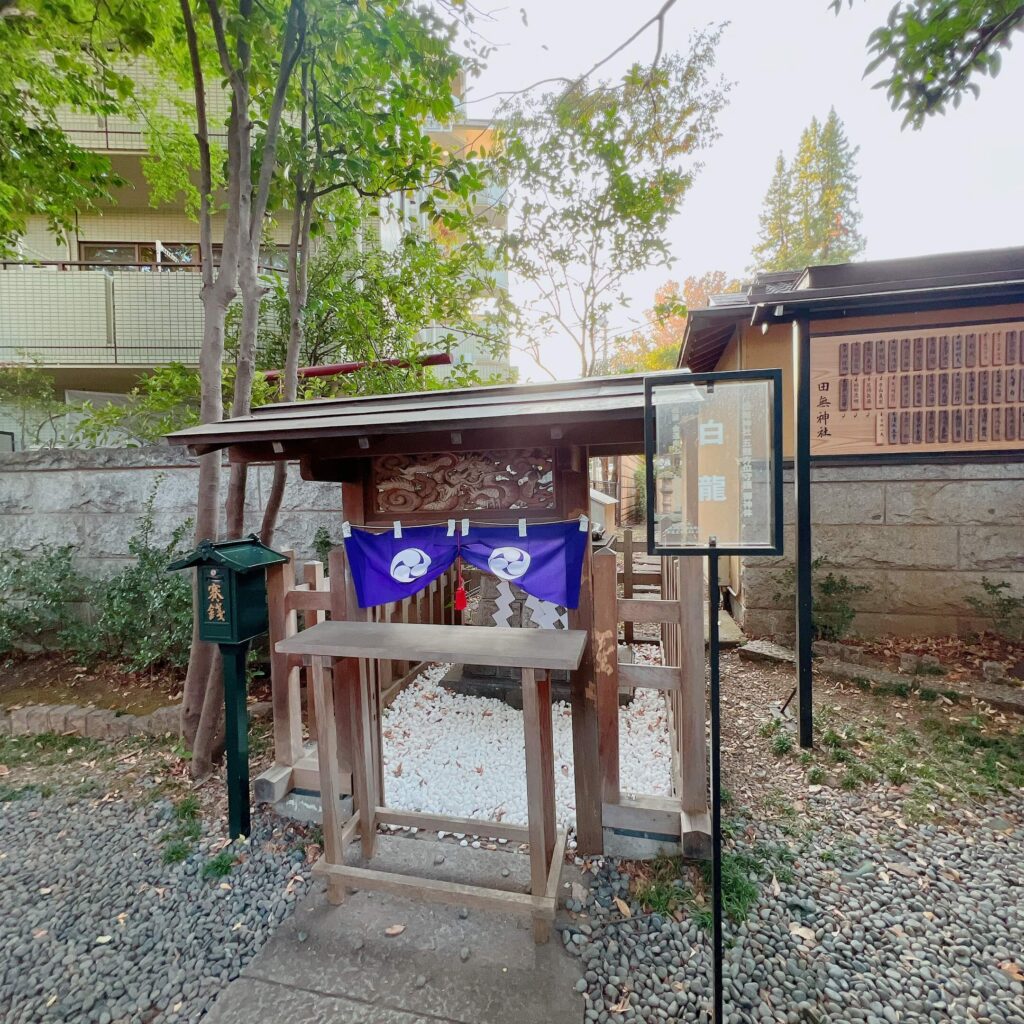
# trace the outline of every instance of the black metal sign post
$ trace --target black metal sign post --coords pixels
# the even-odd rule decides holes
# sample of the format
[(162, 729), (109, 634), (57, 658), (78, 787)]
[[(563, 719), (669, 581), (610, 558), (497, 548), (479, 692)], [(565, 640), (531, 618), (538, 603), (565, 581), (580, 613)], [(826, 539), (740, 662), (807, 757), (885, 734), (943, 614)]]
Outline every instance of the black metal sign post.
[(712, 924), (713, 1022), (724, 1022), (722, 868), (720, 650), (719, 613), (721, 599), (719, 558), (723, 555), (779, 555), (783, 551), (781, 370), (761, 370), (694, 374), (672, 372), (645, 377), (645, 447), (647, 483), (648, 551), (651, 555), (708, 557), (708, 651), (710, 674), (710, 794), (712, 829)]
[[(713, 931), (713, 1019), (717, 1024), (724, 1020), (722, 967), (724, 952), (721, 880), (721, 776), (720, 653), (719, 618), (720, 598), (718, 554), (713, 553), (708, 556), (708, 649), (710, 673), (711, 761), (712, 847)], [(711, 538), (712, 547), (716, 538)]]
[(222, 664), (225, 706), (225, 745), (229, 818), (229, 834), (231, 839), (250, 835), (251, 823), (248, 720), (246, 679), (247, 659), (250, 644), (248, 640), (238, 644), (219, 643)]

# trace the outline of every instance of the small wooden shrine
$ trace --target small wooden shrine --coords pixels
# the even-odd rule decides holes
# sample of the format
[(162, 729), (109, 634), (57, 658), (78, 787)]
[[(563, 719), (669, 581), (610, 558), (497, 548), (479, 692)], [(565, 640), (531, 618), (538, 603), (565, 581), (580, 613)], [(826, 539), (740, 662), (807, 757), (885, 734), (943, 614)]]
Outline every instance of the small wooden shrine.
[[(169, 439), (199, 455), (225, 449), (231, 462), (299, 461), (303, 479), (340, 482), (345, 519), (354, 526), (437, 524), (456, 517), (494, 524), (543, 523), (587, 516), (590, 502), (589, 458), (643, 452), (644, 377), (620, 376), (541, 385), (490, 387), (264, 406), (251, 415), (178, 432)], [(568, 630), (587, 634), (578, 666), (570, 671), (578, 850), (589, 855), (603, 852), (605, 829), (681, 839), (685, 853), (706, 857), (709, 832), (705, 730), (703, 583), (699, 559), (665, 559), (660, 598), (619, 598), (617, 555), (608, 540), (594, 542), (586, 551), (579, 607), (568, 611)], [(303, 751), (301, 687), (378, 725), (389, 692), (409, 669), (419, 647), (401, 642), (400, 663), (377, 654), (343, 657), (331, 664), (301, 647), (302, 630), (329, 619), (382, 624), (432, 623), (449, 628), (462, 620), (452, 609), (450, 573), (434, 581), (428, 589), (393, 605), (359, 610), (341, 547), (332, 550), (329, 579), (318, 562), (309, 565), (298, 583), (294, 561), (268, 572), (276, 764), (257, 783), (262, 797), (278, 798), (294, 788), (353, 792), (360, 822), (346, 825), (346, 841), (357, 827), (365, 841), (379, 823), (403, 823), (411, 815), (386, 809), (378, 729), (356, 736), (340, 723), (335, 743), (339, 772), (330, 781), (321, 779), (323, 761)], [(624, 797), (619, 786), (619, 693), (647, 686), (664, 692), (672, 742), (674, 795)], [(619, 664), (619, 623), (660, 623), (664, 665)], [(468, 661), (482, 627), (466, 627), (448, 637), (464, 636)], [(317, 700), (306, 700), (310, 736), (316, 736)], [(363, 761), (354, 744), (378, 744)], [(537, 688), (536, 696), (550, 705), (550, 685)], [(461, 660), (458, 642), (446, 657)], [(544, 820), (545, 847), (554, 840)], [(468, 831), (461, 820), (449, 831)]]

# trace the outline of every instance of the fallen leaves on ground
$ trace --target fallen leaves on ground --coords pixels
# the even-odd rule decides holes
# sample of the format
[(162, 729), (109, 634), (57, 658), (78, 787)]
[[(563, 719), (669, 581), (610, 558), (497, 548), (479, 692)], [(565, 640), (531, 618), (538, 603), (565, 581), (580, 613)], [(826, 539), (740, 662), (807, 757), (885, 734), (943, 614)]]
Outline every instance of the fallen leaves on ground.
[(1013, 980), (1024, 983), (1024, 970), (1016, 963), (1012, 961), (1004, 961), (999, 964), (999, 969), (1005, 973)]

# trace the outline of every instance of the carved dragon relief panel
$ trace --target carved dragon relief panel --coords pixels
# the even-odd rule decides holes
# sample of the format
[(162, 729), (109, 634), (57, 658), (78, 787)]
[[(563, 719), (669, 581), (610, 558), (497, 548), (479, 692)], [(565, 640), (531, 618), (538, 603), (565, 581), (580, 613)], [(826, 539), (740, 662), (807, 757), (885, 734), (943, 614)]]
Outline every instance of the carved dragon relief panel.
[(379, 456), (373, 459), (372, 484), (374, 508), (379, 513), (416, 513), (484, 510), (552, 510), (556, 508), (554, 486), (554, 451), (546, 448)]

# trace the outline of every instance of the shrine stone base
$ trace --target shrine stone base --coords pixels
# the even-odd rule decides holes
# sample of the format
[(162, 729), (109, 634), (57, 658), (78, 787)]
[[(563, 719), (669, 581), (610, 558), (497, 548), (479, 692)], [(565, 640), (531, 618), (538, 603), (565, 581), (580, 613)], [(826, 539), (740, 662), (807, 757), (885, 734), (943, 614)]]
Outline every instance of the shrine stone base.
[[(455, 664), (441, 680), (441, 685), (453, 693), (476, 697), (488, 697), (500, 700), (519, 710), (523, 708), (522, 692), (518, 669), (487, 666)], [(552, 675), (552, 701), (568, 701), (571, 693), (568, 672), (555, 670)]]

